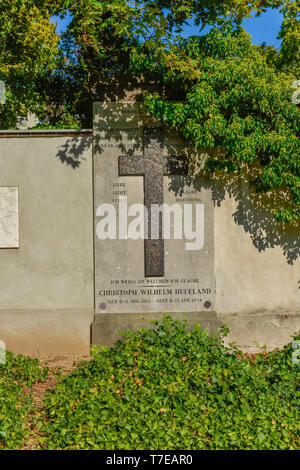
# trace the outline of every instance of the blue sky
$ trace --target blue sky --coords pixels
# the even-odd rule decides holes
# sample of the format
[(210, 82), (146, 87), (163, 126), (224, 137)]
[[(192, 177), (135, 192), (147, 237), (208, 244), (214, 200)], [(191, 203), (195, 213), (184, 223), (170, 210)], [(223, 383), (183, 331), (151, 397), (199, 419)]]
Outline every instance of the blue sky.
[(243, 21), (243, 25), (246, 30), (252, 37), (252, 42), (256, 44), (260, 44), (266, 41), (267, 45), (271, 45), (279, 47), (281, 43), (277, 38), (283, 19), (283, 15), (279, 11), (270, 9), (265, 13), (258, 18), (248, 18)]
[[(265, 41), (267, 45), (279, 47), (281, 42), (277, 38), (283, 18), (282, 14), (276, 10), (269, 9), (258, 18), (248, 18), (243, 21), (243, 25), (246, 30), (252, 37), (252, 42), (255, 44), (260, 44)], [(57, 28), (58, 32), (63, 32), (70, 20), (70, 16), (62, 20), (54, 16), (53, 21), (57, 21)], [(186, 36), (197, 34), (199, 30), (193, 26), (186, 26), (184, 29), (184, 35)]]

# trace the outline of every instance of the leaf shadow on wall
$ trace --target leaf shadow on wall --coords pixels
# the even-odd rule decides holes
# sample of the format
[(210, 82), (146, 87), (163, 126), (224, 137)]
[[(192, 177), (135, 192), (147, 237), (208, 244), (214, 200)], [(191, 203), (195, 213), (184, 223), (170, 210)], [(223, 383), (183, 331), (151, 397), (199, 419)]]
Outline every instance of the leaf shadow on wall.
[[(278, 207), (282, 199), (285, 195), (274, 192), (270, 193), (258, 193), (251, 182), (253, 179), (253, 174), (241, 173), (230, 175), (220, 172), (213, 175), (204, 171), (202, 164), (202, 168), (196, 175), (169, 177), (169, 191), (173, 191), (178, 196), (182, 195), (186, 186), (198, 190), (204, 189), (210, 189), (215, 206), (220, 207), (228, 198), (234, 200), (236, 206), (232, 216), (234, 222), (239, 226), (243, 227), (244, 231), (249, 235), (253, 245), (259, 252), (278, 247), (282, 249), (288, 264), (292, 265), (296, 262), (300, 255), (299, 230), (300, 226), (285, 225), (278, 222), (275, 218), (273, 213), (274, 207)], [(203, 149), (203, 156), (211, 150)]]
[(86, 152), (92, 148), (92, 137), (86, 136), (72, 137), (66, 140), (64, 144), (59, 150), (56, 156), (63, 164), (70, 165), (74, 169), (78, 168), (85, 159)]

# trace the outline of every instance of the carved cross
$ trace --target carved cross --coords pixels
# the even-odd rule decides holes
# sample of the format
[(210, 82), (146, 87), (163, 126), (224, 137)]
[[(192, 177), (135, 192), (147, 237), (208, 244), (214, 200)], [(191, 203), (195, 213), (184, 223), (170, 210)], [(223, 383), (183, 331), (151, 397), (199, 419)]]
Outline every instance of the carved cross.
[(173, 175), (187, 175), (188, 169), (186, 157), (179, 156), (170, 157), (163, 155), (163, 132), (161, 128), (149, 129), (144, 129), (144, 155), (140, 156), (119, 156), (119, 176), (131, 176), (135, 175), (144, 177), (144, 204), (148, 211), (148, 237), (145, 241), (145, 276), (148, 277), (164, 276), (164, 242), (162, 234), (162, 215), (160, 212), (159, 227), (158, 231), (159, 235), (159, 239), (151, 239), (151, 228), (152, 224), (151, 217), (151, 208), (153, 204), (163, 205), (163, 177)]

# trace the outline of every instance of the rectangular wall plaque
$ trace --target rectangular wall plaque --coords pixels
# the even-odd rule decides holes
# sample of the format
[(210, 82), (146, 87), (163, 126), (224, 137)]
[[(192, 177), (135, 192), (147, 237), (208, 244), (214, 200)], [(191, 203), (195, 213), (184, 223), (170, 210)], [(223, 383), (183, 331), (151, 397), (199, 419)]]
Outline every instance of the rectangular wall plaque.
[(19, 248), (19, 224), (18, 201), (18, 187), (0, 187), (0, 248)]

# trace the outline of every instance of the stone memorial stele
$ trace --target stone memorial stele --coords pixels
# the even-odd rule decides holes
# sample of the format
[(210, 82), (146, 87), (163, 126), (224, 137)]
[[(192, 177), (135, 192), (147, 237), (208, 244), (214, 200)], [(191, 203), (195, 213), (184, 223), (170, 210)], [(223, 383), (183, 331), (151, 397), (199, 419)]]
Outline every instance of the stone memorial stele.
[[(100, 102), (94, 104), (94, 141), (93, 145), (94, 163), (95, 249), (95, 294), (96, 318), (104, 314), (146, 313), (159, 312), (208, 312), (214, 310), (215, 288), (214, 257), (214, 229), (213, 202), (210, 190), (197, 183), (197, 189), (186, 182), (189, 171), (187, 158), (189, 149), (174, 133), (162, 128), (145, 116), (142, 104), (137, 102)], [(158, 210), (152, 214), (152, 206)], [(164, 207), (165, 211), (157, 209)]]

